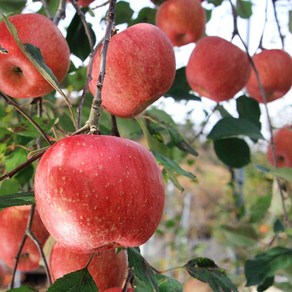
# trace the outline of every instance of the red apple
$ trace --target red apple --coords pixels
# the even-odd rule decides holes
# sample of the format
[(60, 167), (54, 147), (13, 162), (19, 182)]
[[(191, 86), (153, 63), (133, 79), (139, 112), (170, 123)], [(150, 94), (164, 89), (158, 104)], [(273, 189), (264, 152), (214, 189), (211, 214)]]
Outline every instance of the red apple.
[[(280, 98), (286, 94), (290, 90), (292, 83), (292, 59), (290, 55), (286, 52), (282, 50), (278, 49), (273, 49), (269, 50), (265, 50), (253, 56), (253, 60), (256, 67), (258, 71), (261, 82), (268, 102), (270, 102)], [(256, 76), (256, 75), (253, 69), (247, 84), (246, 88), (250, 96), (262, 103), (264, 102)]]
[(38, 165), (35, 176), (35, 193), (36, 203), (41, 217), (50, 234), (61, 244), (76, 252), (87, 253), (120, 246), (131, 247), (138, 246), (146, 242), (152, 235), (160, 222), (164, 206), (164, 185), (161, 171), (151, 153), (141, 145), (131, 140), (110, 136), (84, 135), (78, 135), (62, 139), (51, 147), (42, 157)]
[(205, 31), (205, 23), (206, 21), (205, 12), (199, 0), (167, 0), (158, 8), (156, 16), (156, 24), (159, 28), (163, 30), (169, 38), (174, 46), (182, 46), (199, 40)]
[(273, 134), (273, 139), (275, 147), (276, 159), (276, 165), (273, 158), (271, 145), (268, 146), (267, 155), (268, 161), (273, 165), (279, 167), (292, 167), (292, 129), (287, 127), (283, 128), (282, 128), (275, 132), (274, 136)]
[(217, 102), (224, 101), (230, 99), (245, 86), (249, 77), (251, 68), (247, 55), (238, 47), (222, 38), (215, 36), (207, 36), (199, 41), (190, 56), (186, 69), (186, 74), (187, 80), (191, 88), (202, 96), (209, 98)]
[[(0, 233), (1, 237), (0, 244), (0, 258), (11, 268), (13, 268), (15, 260), (16, 255), (23, 237), (27, 224), (30, 212), (29, 208), (20, 206), (22, 207), (12, 207), (6, 208), (0, 211)], [(33, 241), (28, 237), (21, 254), (18, 266), (18, 270), (25, 271), (30, 271), (35, 269), (39, 267), (40, 258), (40, 254), (36, 246)], [(42, 246), (44, 244), (49, 235), (42, 222), (37, 212), (36, 211), (33, 221), (32, 230)]]
[[(85, 7), (90, 6), (88, 5), (94, 1), (95, 0), (76, 0), (77, 4), (80, 6)], [(67, 2), (73, 2), (71, 0), (67, 0)]]
[[(122, 287), (122, 286), (126, 279), (128, 266), (126, 250), (122, 250), (116, 253), (114, 249), (110, 249), (95, 254), (88, 268), (88, 270), (100, 291), (103, 291), (108, 288), (113, 286)], [(75, 253), (63, 247), (59, 244), (55, 242), (50, 255), (50, 270), (53, 281), (64, 276), (66, 274), (76, 271), (85, 267), (89, 260), (91, 254), (83, 254)]]
[[(47, 81), (45, 80), (34, 66), (21, 51), (3, 21), (0, 21), (0, 46), (9, 52), (6, 54), (0, 54), (0, 90), (10, 96), (17, 98), (21, 98), (38, 97), (50, 93), (53, 89)], [(70, 53), (66, 40), (53, 22), (43, 15), (31, 13), (33, 14), (22, 14), (9, 17), (9, 21), (13, 23), (17, 30), (19, 37), (24, 44), (31, 44), (39, 48), (47, 65), (53, 72), (59, 81), (61, 82), (65, 76), (68, 70), (70, 61), (69, 59)]]
[[(145, 23), (141, 23), (132, 26), (112, 37), (109, 46), (107, 54), (106, 74), (102, 90), (102, 104), (105, 109), (112, 114), (122, 117), (133, 117), (139, 114), (155, 101), (168, 91), (172, 84), (175, 76), (175, 59), (173, 47), (165, 34), (157, 27), (153, 25)], [(100, 70), (101, 48), (95, 56), (93, 63), (93, 68), (92, 75), (93, 79), (90, 83), (89, 87), (93, 95), (95, 95), (97, 82)]]

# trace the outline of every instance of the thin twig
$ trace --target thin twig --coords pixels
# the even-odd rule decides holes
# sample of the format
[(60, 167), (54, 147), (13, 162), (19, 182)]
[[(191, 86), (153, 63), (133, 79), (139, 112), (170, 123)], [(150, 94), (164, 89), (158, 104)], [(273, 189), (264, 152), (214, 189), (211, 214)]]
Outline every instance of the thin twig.
[(282, 46), (282, 49), (284, 49), (284, 37), (281, 32), (281, 29), (277, 13), (276, 6), (276, 0), (272, 0), (273, 7), (274, 13), (274, 15), (278, 31)]
[(109, 1), (110, 0), (106, 1), (103, 3), (99, 5), (92, 8), (92, 10), (94, 10), (105, 6), (111, 2)]
[(45, 132), (37, 123), (32, 117), (23, 110), (21, 109), (17, 103), (13, 101), (13, 99), (1, 92), (0, 91), (0, 96), (6, 100), (7, 104), (11, 105), (29, 121), (41, 135), (48, 143), (50, 146), (52, 143), (49, 138)]
[(48, 4), (46, 0), (41, 0), (41, 2), (45, 11), (46, 14), (48, 18), (53, 19), (53, 18), (50, 12)]
[(65, 9), (66, 11), (66, 0), (60, 0), (58, 9), (54, 18), (53, 22), (54, 22), (57, 26), (60, 20), (65, 18), (66, 16)]

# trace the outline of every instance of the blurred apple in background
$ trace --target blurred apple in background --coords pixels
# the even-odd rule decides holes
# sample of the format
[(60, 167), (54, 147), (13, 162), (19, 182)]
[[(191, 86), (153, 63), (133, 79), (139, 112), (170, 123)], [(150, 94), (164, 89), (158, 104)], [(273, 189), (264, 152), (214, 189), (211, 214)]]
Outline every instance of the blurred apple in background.
[(224, 39), (216, 36), (207, 36), (198, 41), (189, 59), (186, 69), (186, 75), (188, 83), (193, 90), (203, 96), (218, 102), (230, 99), (246, 85), (250, 74), (251, 68), (247, 55), (238, 47)]
[(194, 42), (198, 41), (205, 32), (205, 23), (206, 21), (205, 12), (199, 0), (168, 0), (163, 3), (158, 9), (156, 15), (156, 24), (159, 28), (163, 30), (169, 38), (174, 46), (182, 46)]
[[(253, 61), (258, 71), (261, 82), (268, 102), (270, 102), (282, 97), (289, 91), (292, 85), (292, 59), (290, 55), (286, 52), (282, 50), (276, 49), (272, 49), (268, 50), (265, 50), (253, 56)], [(253, 69), (247, 84), (246, 88), (250, 96), (257, 100), (259, 102), (264, 102), (256, 76), (256, 75)]]
[[(13, 37), (8, 30), (3, 20), (0, 23), (0, 46), (8, 52), (4, 54), (0, 54), (0, 90), (12, 97), (17, 98), (39, 97), (49, 93), (54, 90), (49, 83), (45, 80), (34, 66), (22, 52), (15, 41)], [(7, 19), (16, 27), (18, 35), (23, 44), (31, 44), (40, 49), (42, 55), (48, 67), (53, 71), (59, 82), (63, 80), (69, 68), (70, 60), (69, 61), (70, 53), (69, 48), (65, 39), (55, 24), (48, 18), (42, 15), (34, 13), (22, 14), (12, 16)]]

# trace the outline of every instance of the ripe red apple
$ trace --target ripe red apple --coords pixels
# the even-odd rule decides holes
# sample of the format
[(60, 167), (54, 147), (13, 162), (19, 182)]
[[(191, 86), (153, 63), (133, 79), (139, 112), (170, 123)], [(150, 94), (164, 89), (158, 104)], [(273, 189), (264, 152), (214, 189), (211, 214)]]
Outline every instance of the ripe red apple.
[(131, 140), (110, 136), (84, 135), (77, 135), (62, 139), (51, 147), (47, 151), (42, 157), (38, 165), (35, 176), (35, 193), (36, 203), (41, 217), (50, 234), (61, 244), (76, 252), (87, 253), (120, 246), (131, 247), (138, 246), (146, 242), (152, 235), (160, 222), (164, 206), (164, 184), (160, 169), (151, 153), (141, 145)]
[[(21, 206), (19, 207), (12, 207), (6, 208), (0, 211), (0, 234), (1, 238), (0, 243), (0, 257), (11, 269), (14, 266), (15, 258), (25, 231), (30, 212), (30, 209), (25, 206)], [(40, 254), (34, 242), (28, 237), (21, 254), (18, 266), (18, 270), (25, 271), (30, 271), (39, 267), (40, 258)], [(42, 246), (44, 244), (49, 235), (36, 211), (33, 221), (32, 230)]]
[[(0, 23), (0, 46), (9, 52), (6, 54), (0, 54), (0, 90), (12, 97), (19, 98), (39, 97), (47, 94), (54, 89), (49, 84), (41, 75), (34, 66), (21, 51), (2, 20)], [(9, 21), (13, 23), (17, 30), (19, 37), (24, 44), (31, 44), (39, 48), (47, 65), (53, 72), (59, 81), (61, 82), (65, 76), (68, 70), (70, 62), (69, 57), (70, 55), (69, 48), (65, 39), (54, 23), (46, 17), (39, 14), (34, 13), (30, 14), (21, 14), (9, 17)]]
[(268, 147), (267, 154), (267, 158), (270, 163), (275, 166), (280, 167), (292, 167), (292, 146), (291, 148), (292, 142), (292, 129), (287, 127), (283, 128), (282, 128), (275, 132), (274, 136), (273, 134), (273, 139), (275, 147), (276, 159), (276, 166), (273, 159), (272, 150), (270, 144)]
[(205, 12), (199, 0), (169, 0), (164, 2), (158, 9), (156, 15), (156, 24), (159, 28), (163, 30), (169, 38), (174, 46), (182, 46), (199, 40), (205, 31), (205, 23), (206, 21)]
[[(126, 280), (128, 264), (126, 251), (122, 250), (116, 253), (114, 249), (110, 249), (95, 254), (88, 268), (88, 270), (100, 291), (103, 291), (108, 288), (114, 286), (121, 287)], [(53, 281), (64, 276), (66, 274), (76, 271), (85, 267), (89, 260), (91, 254), (83, 254), (75, 253), (63, 247), (59, 244), (55, 242), (50, 255), (50, 270)]]
[(215, 36), (207, 36), (198, 41), (188, 61), (186, 68), (186, 74), (187, 80), (191, 88), (202, 96), (203, 96), (218, 102), (230, 99), (245, 86), (249, 77), (251, 68), (247, 55), (238, 47), (222, 38)]
[[(173, 47), (166, 35), (157, 27), (153, 25), (145, 23), (139, 23), (128, 28), (112, 37), (109, 46), (107, 54), (106, 74), (102, 90), (102, 104), (105, 109), (112, 114), (122, 117), (133, 117), (139, 114), (155, 101), (168, 91), (172, 84), (175, 76), (175, 59)], [(89, 85), (91, 93), (95, 95), (97, 82), (100, 70), (101, 48), (95, 56), (93, 63), (92, 80)]]
[[(80, 6), (85, 7), (90, 6), (88, 5), (94, 1), (95, 0), (76, 0), (77, 4)], [(67, 2), (71, 2), (71, 0), (67, 0)]]
[[(268, 102), (270, 102), (280, 98), (286, 94), (290, 90), (292, 83), (292, 59), (290, 55), (286, 52), (282, 50), (278, 49), (273, 49), (269, 50), (265, 50), (253, 56), (253, 60), (259, 74), (260, 80), (262, 84)], [(259, 102), (264, 102), (256, 76), (256, 75), (253, 69), (250, 76), (246, 88), (250, 96), (257, 100)]]

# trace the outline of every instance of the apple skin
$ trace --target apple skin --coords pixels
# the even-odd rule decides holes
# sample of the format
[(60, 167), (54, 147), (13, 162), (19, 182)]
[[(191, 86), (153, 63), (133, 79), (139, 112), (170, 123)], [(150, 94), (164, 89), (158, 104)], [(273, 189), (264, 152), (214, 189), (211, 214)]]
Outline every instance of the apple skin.
[[(287, 127), (283, 128), (282, 128), (275, 132), (274, 136), (273, 134), (273, 139), (275, 147), (276, 157), (276, 166), (281, 168), (284, 167), (292, 167), (292, 146), (291, 148), (292, 142), (292, 129)], [(275, 166), (273, 159), (271, 146), (269, 144), (267, 152), (267, 158), (270, 163), (271, 164)]]
[(160, 169), (151, 153), (141, 145), (131, 140), (110, 136), (84, 135), (77, 135), (70, 137), (64, 138), (49, 148), (41, 158), (36, 171), (34, 184), (36, 204), (43, 222), (49, 232), (59, 243), (75, 252), (84, 253), (90, 253), (119, 246), (126, 247), (138, 246), (146, 242), (155, 231), (161, 219), (165, 200), (163, 179)]
[[(100, 291), (104, 291), (106, 289), (114, 286), (121, 287), (126, 279), (128, 271), (128, 266), (126, 250), (120, 250), (117, 254), (113, 248), (109, 250), (105, 250), (96, 254), (89, 265), (88, 270)], [(90, 254), (83, 254), (75, 253), (62, 246), (58, 243), (55, 243), (50, 254), (50, 260), (49, 262), (52, 279), (54, 281), (62, 277), (66, 274), (76, 271), (85, 267), (90, 258)]]
[[(172, 84), (176, 73), (174, 52), (173, 47), (165, 33), (155, 26), (147, 23), (139, 23), (128, 28), (112, 37), (107, 52), (106, 74), (103, 85), (102, 92), (102, 105), (111, 114), (125, 118), (133, 117), (139, 114), (155, 101), (168, 91)], [(89, 85), (91, 93), (95, 95), (97, 82), (100, 71), (101, 49), (96, 53), (93, 62), (92, 79)]]
[[(265, 50), (253, 56), (253, 61), (258, 71), (261, 82), (267, 98), (267, 102), (270, 102), (280, 98), (286, 94), (290, 90), (292, 83), (292, 59), (290, 55), (286, 52), (282, 50), (278, 49), (272, 49), (268, 50)], [(247, 91), (251, 97), (262, 103), (264, 102), (258, 83), (254, 70), (252, 70), (251, 74), (246, 87)]]
[[(2, 20), (0, 23), (0, 45), (8, 51), (8, 54), (0, 54), (0, 90), (12, 97), (17, 98), (26, 98), (43, 96), (54, 90), (21, 51)], [(51, 20), (44, 16), (35, 13), (29, 14), (21, 14), (12, 16), (7, 19), (14, 24), (18, 32), (19, 37), (24, 44), (29, 43), (39, 48), (48, 67), (53, 71), (59, 82), (63, 80), (69, 68), (70, 60), (69, 61), (70, 53), (69, 48), (65, 39), (57, 27)]]
[[(88, 7), (90, 3), (94, 2), (94, 0), (77, 0), (77, 4), (80, 6), (84, 7)], [(71, 2), (71, 0), (67, 0), (67, 2)]]
[(238, 47), (222, 38), (215, 36), (207, 36), (198, 41), (195, 48), (191, 54), (186, 67), (186, 74), (187, 80), (191, 88), (202, 96), (206, 97), (217, 102), (229, 100), (245, 86), (248, 80), (250, 74), (251, 68), (247, 55)]
[(194, 42), (198, 41), (205, 32), (205, 27), (206, 19), (205, 12), (199, 0), (169, 0), (162, 3), (159, 7), (156, 14), (156, 25), (165, 32), (174, 46), (182, 46)]
[[(30, 208), (26, 206), (17, 206), (6, 208), (0, 211), (0, 232), (1, 236), (0, 245), (0, 258), (5, 262), (8, 267), (13, 268), (15, 260), (15, 257), (17, 253), (25, 231), (30, 212)], [(17, 269), (21, 271), (31, 271), (38, 268), (41, 257), (37, 248), (33, 241), (28, 237), (21, 254)], [(36, 210), (35, 212), (32, 226), (32, 230), (39, 241), (43, 246), (49, 235), (40, 218)]]

